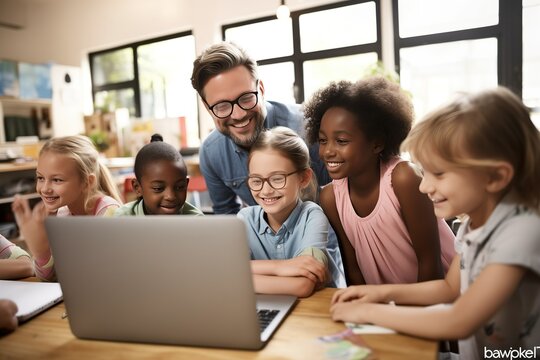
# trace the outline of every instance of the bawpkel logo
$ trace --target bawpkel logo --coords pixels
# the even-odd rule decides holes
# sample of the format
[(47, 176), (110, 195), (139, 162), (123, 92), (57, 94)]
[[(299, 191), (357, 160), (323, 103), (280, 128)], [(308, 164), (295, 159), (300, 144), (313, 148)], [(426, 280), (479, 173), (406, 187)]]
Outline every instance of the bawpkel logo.
[(511, 347), (508, 349), (498, 349), (492, 350), (484, 347), (484, 359), (537, 359), (537, 354), (540, 355), (540, 346), (536, 346), (531, 349), (523, 348), (519, 348), (515, 349)]

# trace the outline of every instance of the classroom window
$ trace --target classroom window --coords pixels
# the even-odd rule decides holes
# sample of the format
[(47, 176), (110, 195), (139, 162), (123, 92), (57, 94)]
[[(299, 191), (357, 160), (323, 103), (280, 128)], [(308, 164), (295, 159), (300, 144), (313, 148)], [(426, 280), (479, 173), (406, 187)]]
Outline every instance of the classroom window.
[(454, 0), (450, 1), (446, 0), (407, 0), (398, 2), (399, 22), (399, 35), (404, 38), (408, 37), (468, 29), (494, 25), (498, 24), (498, 0)]
[(521, 5), (519, 1), (494, 0), (480, 0), (476, 1), (458, 0), (449, 1), (439, 0), (393, 0), (394, 22), (394, 44), (396, 68), (399, 73), (402, 87), (411, 93), (417, 119), (421, 119), (427, 113), (453, 97), (456, 92), (472, 92), (501, 85), (507, 86), (520, 96), (522, 91), (522, 71), (521, 54), (522, 50)]
[(352, 81), (360, 80), (364, 75), (365, 69), (377, 62), (378, 58), (377, 53), (367, 53), (361, 54), (314, 60), (304, 62), (303, 68), (304, 74), (304, 86), (306, 98), (310, 98), (316, 90), (324, 86), (333, 80), (342, 79)]
[(101, 109), (108, 111), (112, 111), (118, 108), (127, 108), (131, 115), (135, 113), (134, 93), (133, 89), (127, 88), (128, 89), (112, 90), (107, 90), (99, 91), (94, 94), (94, 103), (96, 108)]
[(295, 103), (295, 93), (296, 91), (294, 73), (294, 63), (290, 61), (288, 62), (278, 63), (266, 65), (262, 65), (258, 67), (259, 78), (264, 79), (265, 89), (265, 98), (286, 103)]
[(293, 55), (292, 22), (290, 18), (282, 20), (275, 19), (228, 28), (225, 31), (225, 39), (241, 45), (254, 59), (265, 59)]
[(193, 62), (196, 56), (195, 51), (195, 40), (190, 31), (178, 34), (161, 37), (89, 54), (92, 79), (92, 88), (94, 99), (94, 109), (106, 112), (115, 110), (119, 108), (127, 108), (131, 117), (141, 117), (147, 119), (179, 119), (185, 128), (187, 134), (186, 138), (192, 140), (191, 147), (199, 143), (199, 127), (196, 95), (191, 86), (190, 79)]
[(401, 86), (413, 94), (412, 100), (417, 115), (423, 115), (449, 99), (458, 91), (474, 91), (497, 86), (497, 40), (493, 38), (485, 39), (460, 41), (405, 48), (400, 51)]
[(258, 61), (260, 76), (265, 85), (266, 99), (279, 101), (301, 103), (312, 95), (314, 91), (331, 81), (348, 80), (354, 81), (361, 77), (366, 67), (375, 64), (381, 57), (380, 22), (380, 0), (351, 0), (292, 12), (289, 19), (279, 20), (271, 16), (223, 26), (223, 38), (228, 41), (232, 41), (241, 46)]
[(540, 32), (540, 0), (523, 0), (523, 99), (526, 105), (534, 109), (537, 117), (540, 110), (540, 48), (538, 40), (538, 35)]
[(92, 61), (92, 68), (94, 69), (93, 78), (93, 85), (100, 86), (107, 84), (116, 83), (133, 80), (134, 78), (133, 56), (133, 52), (131, 48), (125, 48), (95, 56)]
[(304, 14), (299, 17), (301, 47), (301, 52), (309, 52), (356, 45), (363, 44), (373, 43), (377, 41), (376, 13), (376, 7), (373, 1), (364, 3)]

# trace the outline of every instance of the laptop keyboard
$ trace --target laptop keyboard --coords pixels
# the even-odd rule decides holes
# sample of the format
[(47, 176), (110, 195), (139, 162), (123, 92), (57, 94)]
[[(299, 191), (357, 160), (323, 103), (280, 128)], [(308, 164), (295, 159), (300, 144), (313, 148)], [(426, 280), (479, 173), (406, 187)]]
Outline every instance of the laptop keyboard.
[(279, 312), (279, 310), (259, 309), (258, 308), (257, 313), (260, 326), (261, 332), (262, 333)]

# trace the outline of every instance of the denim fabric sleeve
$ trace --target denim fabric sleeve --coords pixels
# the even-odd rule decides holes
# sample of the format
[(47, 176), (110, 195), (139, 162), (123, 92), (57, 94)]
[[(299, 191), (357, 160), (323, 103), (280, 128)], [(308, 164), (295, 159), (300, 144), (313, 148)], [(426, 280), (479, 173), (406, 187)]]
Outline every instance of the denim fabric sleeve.
[(213, 210), (215, 214), (236, 214), (240, 209), (240, 204), (236, 201), (237, 194), (229, 188), (212, 168), (212, 159), (209, 158), (209, 152), (202, 146), (200, 154), (200, 169), (204, 177), (213, 206)]

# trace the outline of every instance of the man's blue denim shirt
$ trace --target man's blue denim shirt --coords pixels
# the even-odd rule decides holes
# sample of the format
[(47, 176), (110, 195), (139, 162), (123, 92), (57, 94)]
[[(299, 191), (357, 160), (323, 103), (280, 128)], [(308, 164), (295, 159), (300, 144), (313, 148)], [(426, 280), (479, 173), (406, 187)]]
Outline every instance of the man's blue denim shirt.
[[(241, 202), (249, 206), (256, 204), (245, 181), (248, 174), (247, 162), (249, 153), (244, 149), (236, 145), (230, 137), (224, 135), (218, 131), (214, 129), (203, 143), (200, 150), (200, 169), (205, 179), (215, 214), (236, 214), (242, 206)], [(276, 126), (284, 126), (293, 130), (303, 137), (304, 131), (304, 120), (300, 105), (288, 105), (276, 102), (266, 101), (267, 114), (264, 124), (264, 128), (272, 128)], [(311, 166), (317, 178), (320, 187), (331, 181), (324, 165), (318, 155), (318, 143), (309, 147), (311, 159)]]

